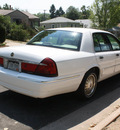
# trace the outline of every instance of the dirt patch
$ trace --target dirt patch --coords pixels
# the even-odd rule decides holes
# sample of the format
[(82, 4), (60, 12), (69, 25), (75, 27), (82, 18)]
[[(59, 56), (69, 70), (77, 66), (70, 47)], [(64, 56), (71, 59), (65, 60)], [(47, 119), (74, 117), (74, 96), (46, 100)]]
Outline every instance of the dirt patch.
[(5, 46), (1, 46), (1, 47), (5, 47), (14, 46), (25, 45), (26, 43), (27, 42), (15, 41), (6, 39), (8, 40), (5, 41), (6, 45)]

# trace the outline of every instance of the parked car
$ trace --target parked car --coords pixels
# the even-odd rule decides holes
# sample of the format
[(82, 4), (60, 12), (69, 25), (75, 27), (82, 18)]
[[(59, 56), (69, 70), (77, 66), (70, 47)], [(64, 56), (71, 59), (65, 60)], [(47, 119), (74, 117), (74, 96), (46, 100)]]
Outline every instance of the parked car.
[(26, 45), (10, 47), (2, 48), (0, 50), (0, 85), (1, 85), (9, 89), (22, 94), (37, 98), (44, 98), (60, 94), (77, 91), (78, 94), (86, 98), (92, 97), (95, 92), (97, 86), (97, 82), (101, 81), (114, 75), (120, 73), (120, 42), (115, 36), (108, 32), (99, 30), (92, 29), (76, 28), (59, 28), (55, 29), (51, 29), (45, 30), (39, 33), (30, 40)]

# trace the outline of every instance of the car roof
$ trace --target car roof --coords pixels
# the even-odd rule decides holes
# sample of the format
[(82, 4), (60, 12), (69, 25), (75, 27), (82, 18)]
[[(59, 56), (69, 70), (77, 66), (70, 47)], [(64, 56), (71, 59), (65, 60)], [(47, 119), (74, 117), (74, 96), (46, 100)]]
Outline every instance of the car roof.
[(58, 28), (46, 29), (49, 30), (58, 30), (71, 31), (79, 32), (83, 33), (88, 32), (93, 33), (97, 32), (95, 33), (99, 32), (104, 33), (109, 33), (109, 32), (101, 30), (94, 29), (86, 28), (76, 28), (73, 27), (69, 28)]

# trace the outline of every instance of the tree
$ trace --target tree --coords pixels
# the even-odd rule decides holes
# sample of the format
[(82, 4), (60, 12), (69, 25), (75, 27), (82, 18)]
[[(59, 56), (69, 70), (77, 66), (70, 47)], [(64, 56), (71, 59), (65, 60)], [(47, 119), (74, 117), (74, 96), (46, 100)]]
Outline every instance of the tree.
[(82, 19), (88, 19), (90, 15), (90, 10), (88, 6), (87, 9), (85, 5), (84, 4), (81, 8), (80, 17)]
[(9, 16), (4, 16), (0, 15), (0, 25), (1, 23), (4, 28), (5, 26), (6, 34), (7, 35), (8, 35), (10, 31), (11, 27), (11, 20)]
[(59, 16), (61, 16), (65, 14), (65, 13), (62, 8), (61, 6), (59, 9)]
[(6, 3), (7, 4), (3, 5), (3, 9), (6, 10), (11, 10), (11, 6)]
[(53, 18), (61, 16), (65, 14), (65, 13), (62, 8), (61, 6), (57, 11), (54, 5), (53, 4), (50, 8), (49, 13), (50, 11), (50, 18)]
[(55, 15), (55, 17), (59, 17), (60, 15), (60, 14), (59, 10), (56, 10)]
[(1, 23), (0, 26), (0, 44), (4, 42), (6, 38), (6, 32), (5, 28)]
[(50, 14), (46, 13), (38, 13), (34, 15), (38, 17), (39, 17), (41, 22), (46, 20), (50, 19)]
[(64, 15), (65, 13), (62, 8), (61, 6), (59, 9), (60, 10), (56, 10), (55, 15), (55, 17), (58, 17)]
[(79, 19), (79, 10), (76, 8), (72, 6), (71, 6), (67, 9), (66, 13), (66, 17), (73, 20), (78, 19)]
[(55, 4), (52, 4), (49, 11), (50, 13), (50, 18), (55, 18), (55, 15), (56, 9), (54, 5)]
[(106, 30), (112, 27), (117, 25), (120, 21), (119, 13), (120, 11), (120, 0), (95, 0), (95, 1), (92, 6), (91, 9), (91, 13), (90, 17), (93, 22), (93, 27), (101, 29), (105, 29)]

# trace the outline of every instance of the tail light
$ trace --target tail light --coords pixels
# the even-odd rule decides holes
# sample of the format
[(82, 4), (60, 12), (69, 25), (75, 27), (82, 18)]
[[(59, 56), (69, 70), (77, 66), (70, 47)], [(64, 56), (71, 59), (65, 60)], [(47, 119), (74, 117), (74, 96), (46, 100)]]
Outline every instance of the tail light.
[(3, 66), (3, 59), (4, 58), (0, 57), (0, 66)]
[(21, 66), (22, 72), (33, 74), (35, 71), (38, 65), (29, 63), (22, 63)]
[(22, 72), (29, 73), (37, 75), (46, 76), (50, 77), (54, 77), (58, 75), (57, 68), (56, 64), (55, 63), (52, 59), (48, 58), (45, 58), (39, 65), (28, 63), (22, 63), (21, 66)]

